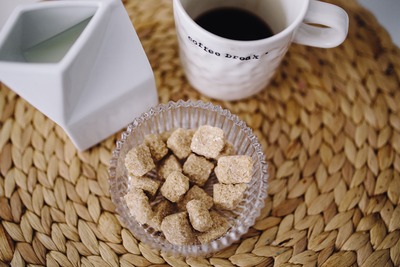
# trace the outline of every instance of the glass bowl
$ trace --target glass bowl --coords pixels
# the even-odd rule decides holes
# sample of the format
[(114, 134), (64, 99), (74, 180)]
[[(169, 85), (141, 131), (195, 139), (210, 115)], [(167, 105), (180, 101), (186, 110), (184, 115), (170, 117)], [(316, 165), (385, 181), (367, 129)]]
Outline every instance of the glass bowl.
[[(268, 166), (265, 160), (262, 148), (256, 137), (246, 123), (226, 109), (203, 101), (181, 101), (157, 105), (133, 121), (122, 134), (120, 140), (116, 142), (116, 146), (112, 154), (109, 171), (110, 177), (109, 181), (111, 197), (121, 220), (136, 238), (156, 249), (168, 254), (187, 256), (201, 256), (210, 255), (230, 245), (242, 237), (254, 223), (264, 205), (267, 194)], [(125, 156), (130, 149), (143, 143), (146, 135), (151, 134), (157, 134), (177, 128), (195, 129), (202, 125), (216, 126), (223, 129), (228, 142), (234, 145), (236, 154), (250, 156), (254, 162), (251, 181), (248, 185), (242, 201), (234, 211), (221, 213), (230, 223), (230, 229), (222, 236), (207, 244), (181, 245), (174, 245), (167, 241), (162, 233), (145, 224), (138, 223), (130, 213), (123, 196), (128, 192), (129, 178), (124, 162)], [(213, 174), (203, 189), (211, 195), (212, 184), (218, 181)], [(156, 171), (152, 170), (147, 176), (157, 176)]]

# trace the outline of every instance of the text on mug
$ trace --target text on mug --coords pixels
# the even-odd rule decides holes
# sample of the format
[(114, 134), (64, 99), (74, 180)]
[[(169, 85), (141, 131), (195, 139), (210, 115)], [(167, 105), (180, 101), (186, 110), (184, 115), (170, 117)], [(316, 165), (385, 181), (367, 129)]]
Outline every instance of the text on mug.
[[(190, 40), (193, 44), (202, 49), (210, 54), (217, 56), (222, 56), (226, 58), (234, 59), (238, 59), (242, 61), (249, 60), (260, 59), (260, 55), (258, 54), (253, 54), (250, 56), (242, 56), (232, 55), (228, 53), (223, 53), (217, 52), (213, 50), (202, 44), (202, 43), (195, 40), (190, 36), (188, 36), (189, 42)], [(264, 55), (268, 54), (268, 52), (267, 52), (262, 55)]]

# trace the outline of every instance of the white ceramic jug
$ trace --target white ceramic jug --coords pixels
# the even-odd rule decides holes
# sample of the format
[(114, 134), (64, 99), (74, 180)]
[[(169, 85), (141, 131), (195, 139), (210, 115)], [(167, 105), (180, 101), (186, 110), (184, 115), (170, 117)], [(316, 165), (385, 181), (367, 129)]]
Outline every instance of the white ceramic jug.
[(62, 127), (79, 150), (84, 150), (94, 145), (124, 127), (134, 118), (158, 103), (158, 98), (152, 70), (133, 26), (120, 0), (76, 0), (64, 1), (56, 1), (42, 2), (20, 6), (14, 10), (0, 33), (0, 81), (5, 84)]

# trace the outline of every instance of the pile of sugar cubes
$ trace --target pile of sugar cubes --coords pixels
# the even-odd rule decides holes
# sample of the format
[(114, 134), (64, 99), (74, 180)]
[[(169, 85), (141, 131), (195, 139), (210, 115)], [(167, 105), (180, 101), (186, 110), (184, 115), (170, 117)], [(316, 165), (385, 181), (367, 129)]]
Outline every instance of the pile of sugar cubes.
[[(205, 244), (224, 235), (230, 226), (227, 220), (219, 213), (224, 210), (234, 210), (241, 201), (248, 184), (251, 180), (253, 164), (251, 157), (244, 155), (235, 155), (234, 148), (226, 139), (222, 128), (205, 125), (195, 129), (185, 129), (181, 128), (159, 134), (150, 134), (145, 137), (145, 142), (126, 153), (125, 165), (129, 173), (130, 181), (129, 191), (124, 197), (131, 214), (140, 224), (147, 224), (157, 231), (161, 231), (169, 242), (176, 245)], [(204, 186), (213, 172), (219, 181), (213, 184), (212, 197), (204, 190)], [(151, 170), (156, 170), (157, 174), (156, 178), (147, 175)]]

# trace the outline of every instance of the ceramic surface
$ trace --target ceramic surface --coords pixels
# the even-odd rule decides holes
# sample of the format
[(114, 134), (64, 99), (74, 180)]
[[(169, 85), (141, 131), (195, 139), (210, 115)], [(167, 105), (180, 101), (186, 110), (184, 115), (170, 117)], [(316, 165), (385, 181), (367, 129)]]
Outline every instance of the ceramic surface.
[[(157, 103), (158, 99), (152, 70), (132, 24), (121, 2), (113, 0), (99, 0), (97, 1), (64, 1), (44, 2), (22, 6), (14, 10), (0, 34), (0, 80), (42, 112), (57, 123), (64, 129), (78, 149), (83, 150), (90, 147), (126, 126), (131, 119)], [(79, 31), (77, 37), (71, 41), (72, 45), (61, 51), (55, 50), (55, 57), (48, 54), (48, 43), (84, 21), (88, 22)], [(66, 41), (61, 39), (63, 46)]]

